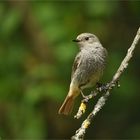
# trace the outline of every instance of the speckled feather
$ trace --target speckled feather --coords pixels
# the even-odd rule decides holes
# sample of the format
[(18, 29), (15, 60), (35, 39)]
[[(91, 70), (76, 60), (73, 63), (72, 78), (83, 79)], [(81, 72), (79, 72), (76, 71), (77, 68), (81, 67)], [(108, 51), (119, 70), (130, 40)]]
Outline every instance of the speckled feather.
[(103, 73), (104, 68), (105, 68), (107, 53), (106, 49), (102, 47), (101, 43), (94, 43), (93, 45), (95, 46), (91, 47), (93, 46), (87, 46), (81, 49), (81, 50), (77, 55), (74, 62), (72, 70), (71, 82), (72, 80), (73, 84), (77, 84), (79, 88), (83, 89), (85, 88), (94, 86), (99, 80)]

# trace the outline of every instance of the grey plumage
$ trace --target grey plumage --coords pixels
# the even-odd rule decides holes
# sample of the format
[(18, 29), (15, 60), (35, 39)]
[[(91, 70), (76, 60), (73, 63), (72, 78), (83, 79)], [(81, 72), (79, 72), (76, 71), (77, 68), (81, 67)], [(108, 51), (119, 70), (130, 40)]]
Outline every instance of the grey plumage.
[(105, 67), (107, 55), (107, 51), (106, 50), (101, 44), (98, 38), (94, 35), (90, 33), (82, 33), (73, 41), (77, 42), (80, 49), (80, 51), (77, 55), (76, 57), (72, 68), (71, 81), (69, 92), (66, 98), (59, 111), (60, 114), (64, 114), (66, 115), (70, 113), (72, 109), (73, 104), (75, 99), (84, 88), (88, 88), (94, 86), (99, 80), (103, 73), (103, 71)]
[[(77, 84), (78, 87), (82, 89), (94, 86), (99, 80), (103, 73), (104, 68), (105, 68), (107, 53), (106, 49), (104, 48), (103, 47), (99, 41), (99, 40), (96, 36), (89, 33), (82, 33), (84, 34), (79, 34), (81, 35), (76, 38), (83, 40), (87, 37), (87, 36), (94, 40), (93, 42), (89, 43), (82, 42), (82, 44), (79, 43), (80, 51), (77, 55), (74, 62), (72, 72), (71, 81), (72, 81), (71, 83)], [(84, 44), (86, 45), (83, 45)]]

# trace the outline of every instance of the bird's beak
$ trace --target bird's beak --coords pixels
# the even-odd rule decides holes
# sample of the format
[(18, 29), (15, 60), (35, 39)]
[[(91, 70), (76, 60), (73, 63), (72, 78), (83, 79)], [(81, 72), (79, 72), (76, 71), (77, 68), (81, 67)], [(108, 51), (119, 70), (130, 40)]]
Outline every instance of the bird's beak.
[(79, 42), (81, 41), (77, 39), (75, 39), (71, 41), (75, 42)]

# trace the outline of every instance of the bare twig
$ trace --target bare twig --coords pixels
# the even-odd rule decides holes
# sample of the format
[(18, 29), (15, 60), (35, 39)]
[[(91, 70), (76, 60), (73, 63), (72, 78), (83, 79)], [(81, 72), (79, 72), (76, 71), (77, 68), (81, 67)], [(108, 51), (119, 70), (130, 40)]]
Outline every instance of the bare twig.
[[(85, 132), (86, 134), (86, 129), (88, 128), (91, 123), (92, 120), (96, 115), (102, 108), (105, 104), (105, 103), (108, 98), (110, 94), (110, 90), (116, 86), (116, 85), (119, 86), (118, 83), (119, 79), (121, 75), (128, 66), (128, 62), (129, 62), (133, 55), (134, 50), (140, 38), (140, 26), (135, 37), (131, 46), (128, 50), (126, 55), (117, 71), (114, 75), (112, 81), (107, 84), (106, 89), (107, 89), (105, 93), (104, 93), (102, 97), (100, 97), (97, 103), (92, 111), (88, 116), (83, 122), (81, 126), (76, 132), (76, 134), (70, 139), (75, 140), (83, 140), (84, 138)], [(79, 113), (80, 111), (80, 107), (79, 110), (76, 116), (76, 118), (78, 118), (84, 113)], [(92, 93), (91, 98), (87, 98), (89, 99), (87, 101), (92, 98), (93, 96), (93, 95)]]
[(107, 91), (109, 87), (109, 83), (108, 82), (105, 86), (104, 84), (101, 86), (96, 88), (96, 90), (92, 91), (91, 92), (88, 96), (84, 96), (86, 97), (81, 101), (81, 104), (76, 115), (75, 114), (74, 118), (78, 119), (85, 113), (87, 104), (89, 100), (93, 98), (99, 93)]
[(81, 104), (77, 113), (74, 117), (74, 118), (78, 119), (85, 113), (87, 104), (90, 99), (95, 97), (98, 93), (98, 89), (97, 91), (93, 91), (81, 101)]

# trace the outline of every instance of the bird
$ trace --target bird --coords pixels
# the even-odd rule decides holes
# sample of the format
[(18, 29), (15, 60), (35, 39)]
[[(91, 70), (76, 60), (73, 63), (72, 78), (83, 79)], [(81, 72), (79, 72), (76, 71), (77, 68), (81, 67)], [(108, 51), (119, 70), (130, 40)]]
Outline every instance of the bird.
[(81, 93), (83, 96), (83, 92), (82, 92), (84, 89), (94, 87), (99, 81), (103, 74), (104, 69), (106, 65), (107, 61), (108, 52), (107, 52), (106, 48), (103, 47), (99, 40), (97, 36), (91, 33), (81, 33), (81, 34), (77, 36), (77, 38), (72, 41), (76, 42), (79, 48), (79, 51), (75, 58), (74, 62), (72, 67), (71, 80), (69, 88), (69, 91), (63, 103), (58, 112), (60, 114), (68, 115), (71, 114), (74, 104), (76, 97)]

